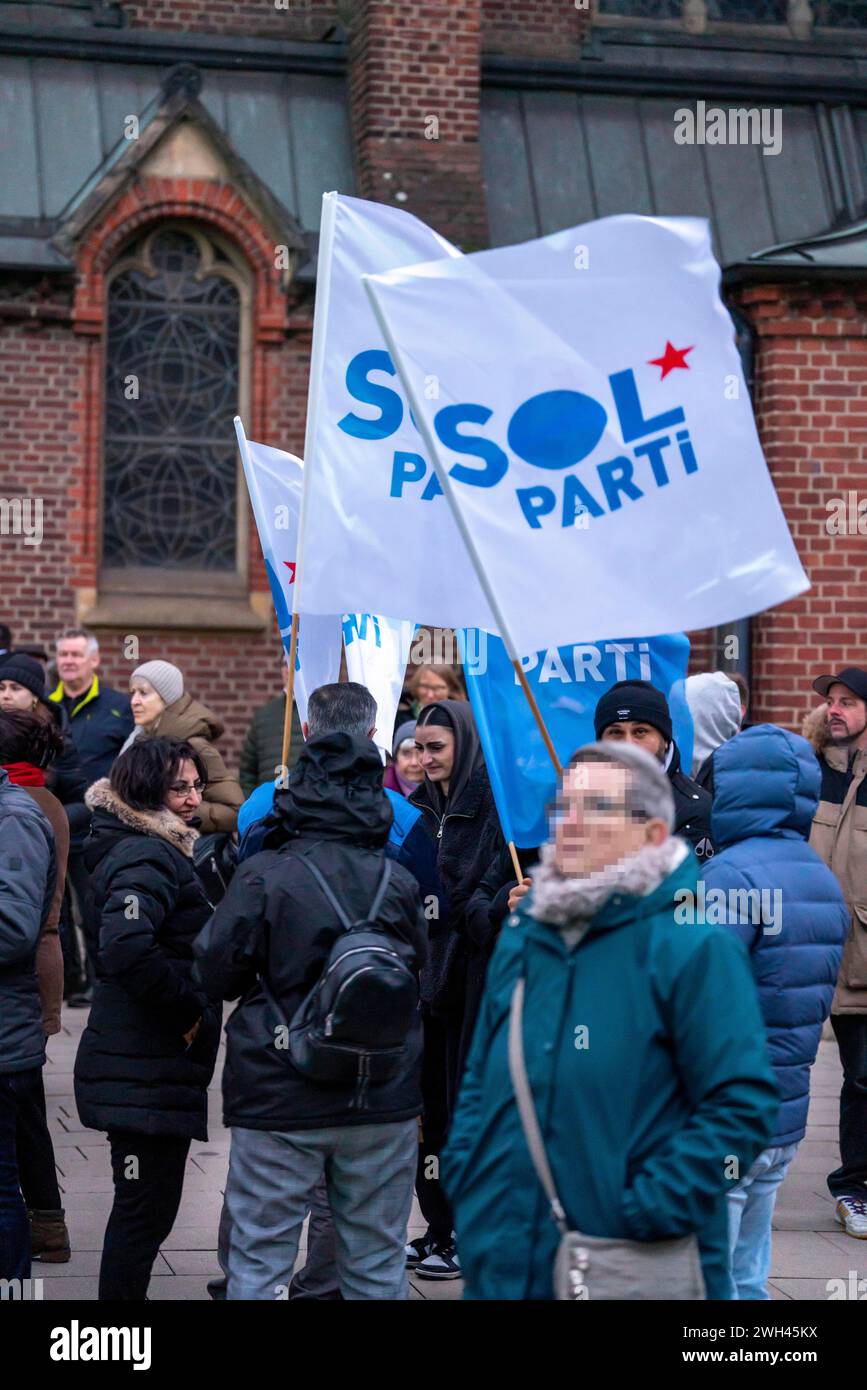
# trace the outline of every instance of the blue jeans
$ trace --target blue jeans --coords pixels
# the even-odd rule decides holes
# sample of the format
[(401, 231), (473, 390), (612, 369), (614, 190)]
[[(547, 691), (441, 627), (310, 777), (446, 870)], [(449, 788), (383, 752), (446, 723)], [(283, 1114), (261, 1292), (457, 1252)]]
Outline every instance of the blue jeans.
[(228, 1232), (228, 1300), (271, 1300), (287, 1298), (302, 1227), (316, 1188), (324, 1177), (334, 1226), (337, 1278), (345, 1300), (404, 1299), (409, 1297), (404, 1250), (413, 1192), (418, 1143), (418, 1123), (414, 1120), (280, 1133), (233, 1127), (225, 1201)]
[(20, 1103), (39, 1080), (40, 1068), (32, 1068), (17, 1072), (0, 1073), (0, 1279), (25, 1279), (31, 1276), (30, 1226), (21, 1190), (17, 1154), (17, 1128)]
[(769, 1296), (766, 1287), (771, 1258), (771, 1227), (777, 1192), (797, 1151), (798, 1143), (766, 1149), (758, 1157), (746, 1175), (728, 1194), (729, 1240), (733, 1289), (732, 1298), (738, 1300), (767, 1300)]

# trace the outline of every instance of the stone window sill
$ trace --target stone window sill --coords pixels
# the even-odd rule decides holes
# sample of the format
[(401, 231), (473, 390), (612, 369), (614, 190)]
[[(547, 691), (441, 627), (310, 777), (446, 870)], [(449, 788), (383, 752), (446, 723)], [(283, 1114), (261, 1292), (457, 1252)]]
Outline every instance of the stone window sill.
[(134, 632), (143, 628), (210, 631), (232, 631), (258, 634), (266, 631), (273, 612), (270, 595), (266, 593), (253, 593), (247, 596), (216, 595), (212, 597), (160, 594), (100, 593), (79, 591), (78, 622), (90, 628), (121, 628), (128, 632)]

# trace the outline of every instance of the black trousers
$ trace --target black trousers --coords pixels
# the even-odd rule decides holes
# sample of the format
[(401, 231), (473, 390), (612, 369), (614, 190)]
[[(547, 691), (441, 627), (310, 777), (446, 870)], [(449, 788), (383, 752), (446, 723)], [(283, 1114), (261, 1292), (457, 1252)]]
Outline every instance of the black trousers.
[(424, 1108), (416, 1180), (416, 1190), (421, 1210), (435, 1244), (450, 1244), (453, 1225), (452, 1212), (439, 1179), (439, 1155), (445, 1144), (460, 1081), (460, 1044), (463, 1018), (461, 1013), (441, 1016), (423, 1015), (424, 1051), (421, 1079), (421, 1086)]
[(152, 1268), (161, 1244), (172, 1230), (181, 1201), (186, 1160), (191, 1139), (172, 1136), (155, 1136), (117, 1130), (109, 1132), (115, 1196), (104, 1239), (99, 1281), (99, 1301), (145, 1301)]
[(30, 1073), (19, 1073), (21, 1077), (28, 1076), (28, 1081), (18, 1092), (16, 1143), (21, 1190), (28, 1208), (43, 1211), (58, 1211), (62, 1206), (56, 1171), (53, 1147), (46, 1116), (46, 1106), (42, 1068), (36, 1068)]
[(834, 1197), (851, 1196), (867, 1199), (867, 1015), (842, 1014), (830, 1016), (837, 1041), (844, 1074), (840, 1100), (839, 1137), (842, 1165), (828, 1177), (828, 1187)]
[[(85, 947), (85, 959), (80, 962), (82, 979), (87, 983), (91, 983), (95, 977), (96, 962), (94, 956), (96, 938), (88, 920), (92, 910), (89, 888), (89, 876), (85, 865), (82, 851), (70, 851), (67, 863), (67, 884), (73, 891)], [(69, 948), (78, 959), (78, 948), (73, 935)]]

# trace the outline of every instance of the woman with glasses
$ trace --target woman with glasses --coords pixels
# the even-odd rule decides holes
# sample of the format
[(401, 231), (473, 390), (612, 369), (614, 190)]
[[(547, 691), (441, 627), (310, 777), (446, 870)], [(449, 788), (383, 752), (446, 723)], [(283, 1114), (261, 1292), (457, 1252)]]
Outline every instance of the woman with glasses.
[(182, 1195), (185, 1165), (191, 1139), (207, 1141), (207, 1089), (213, 1073), (221, 1026), (221, 1002), (209, 999), (193, 980), (192, 944), (211, 912), (192, 862), (197, 822), (207, 779), (202, 759), (190, 743), (168, 738), (139, 739), (117, 758), (109, 777), (96, 782), (86, 794), (94, 818), (84, 854), (92, 888), (94, 921), (98, 923), (97, 975), (91, 1012), (75, 1063), (75, 1095), (81, 1121), (87, 1127), (108, 1132), (116, 1196), (105, 1233), (99, 1285), (100, 1300), (145, 1300), (153, 1263), (175, 1220)]

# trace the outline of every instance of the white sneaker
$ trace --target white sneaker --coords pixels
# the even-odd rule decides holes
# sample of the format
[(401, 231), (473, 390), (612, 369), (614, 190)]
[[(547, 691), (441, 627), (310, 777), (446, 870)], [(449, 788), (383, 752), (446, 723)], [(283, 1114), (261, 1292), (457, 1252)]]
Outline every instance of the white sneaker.
[(434, 1246), (432, 1253), (415, 1267), (414, 1274), (420, 1278), (427, 1279), (446, 1280), (461, 1278), (461, 1268), (455, 1245)]
[(858, 1239), (867, 1239), (867, 1199), (851, 1197), (843, 1197), (837, 1200), (836, 1216), (846, 1234)]

